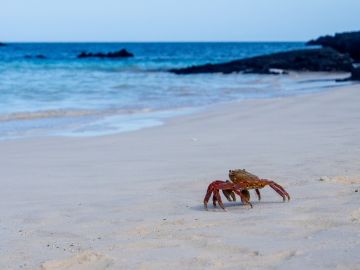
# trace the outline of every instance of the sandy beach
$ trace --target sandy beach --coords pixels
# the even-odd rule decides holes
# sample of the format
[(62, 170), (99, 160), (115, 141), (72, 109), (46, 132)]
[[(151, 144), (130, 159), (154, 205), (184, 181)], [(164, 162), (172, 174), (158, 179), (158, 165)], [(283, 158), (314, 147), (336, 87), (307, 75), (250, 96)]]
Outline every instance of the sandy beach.
[[(0, 141), (0, 269), (84, 270), (107, 269), (360, 269), (360, 84), (354, 84), (319, 93), (300, 96), (239, 101), (209, 107), (198, 113), (171, 119), (162, 126), (114, 135), (87, 138), (51, 137)], [(205, 211), (202, 203), (208, 183), (216, 179), (228, 179), (228, 169), (245, 168), (261, 177), (271, 179), (284, 186), (291, 196), (291, 201), (286, 203), (269, 187), (262, 189), (262, 200), (258, 203), (255, 193), (251, 192), (253, 209), (238, 202), (225, 202), (227, 212), (211, 206)]]

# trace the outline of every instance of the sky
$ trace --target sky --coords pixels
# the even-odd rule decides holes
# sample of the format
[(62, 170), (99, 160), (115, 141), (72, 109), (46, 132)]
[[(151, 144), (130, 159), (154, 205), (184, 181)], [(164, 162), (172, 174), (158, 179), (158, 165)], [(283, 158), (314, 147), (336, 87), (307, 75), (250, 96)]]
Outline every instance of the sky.
[(65, 41), (132, 41), (137, 42), (150, 41), (305, 41), (326, 34), (355, 30), (360, 30), (360, 0), (0, 0), (0, 41), (14, 42), (19, 41)]

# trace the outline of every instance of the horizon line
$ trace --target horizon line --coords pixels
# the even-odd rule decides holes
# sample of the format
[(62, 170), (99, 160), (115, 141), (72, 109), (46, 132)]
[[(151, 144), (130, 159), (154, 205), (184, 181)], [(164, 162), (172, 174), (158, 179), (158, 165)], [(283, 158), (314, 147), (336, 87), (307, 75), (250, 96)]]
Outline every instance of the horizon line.
[(304, 43), (309, 41), (299, 40), (245, 40), (237, 40), (239, 41), (233, 40), (216, 40), (218, 41), (213, 40), (195, 41), (197, 40), (179, 41), (162, 40), (158, 41), (109, 41), (107, 40), (101, 41), (49, 41), (11, 41), (0, 40), (0, 43), (8, 44), (11, 43), (284, 43), (282, 42), (291, 43)]

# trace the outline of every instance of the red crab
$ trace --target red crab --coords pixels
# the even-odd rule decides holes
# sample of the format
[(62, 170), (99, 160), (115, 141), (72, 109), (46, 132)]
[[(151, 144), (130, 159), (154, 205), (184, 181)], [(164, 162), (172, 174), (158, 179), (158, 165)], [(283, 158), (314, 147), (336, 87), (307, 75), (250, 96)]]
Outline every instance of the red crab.
[(231, 181), (226, 181), (216, 180), (211, 183), (208, 187), (207, 192), (204, 199), (204, 206), (207, 211), (207, 204), (212, 194), (213, 196), (213, 204), (215, 208), (217, 202), (221, 208), (225, 210), (220, 194), (221, 189), (226, 198), (230, 201), (236, 201), (235, 194), (240, 195), (241, 201), (245, 204), (249, 204), (251, 207), (249, 189), (255, 189), (255, 190), (260, 201), (261, 197), (259, 189), (263, 188), (268, 185), (278, 193), (282, 197), (284, 202), (286, 199), (291, 200), (289, 195), (282, 186), (273, 181), (266, 179), (261, 179), (257, 176), (248, 172), (244, 169), (240, 169), (236, 170), (229, 170), (229, 177)]

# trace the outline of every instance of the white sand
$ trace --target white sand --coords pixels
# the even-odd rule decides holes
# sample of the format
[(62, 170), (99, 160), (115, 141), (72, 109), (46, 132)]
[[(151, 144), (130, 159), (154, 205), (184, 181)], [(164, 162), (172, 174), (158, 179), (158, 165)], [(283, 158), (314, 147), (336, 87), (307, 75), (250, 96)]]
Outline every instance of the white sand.
[[(111, 136), (92, 138), (42, 138), (0, 142), (0, 269), (41, 269), (45, 270), (74, 269), (338, 269), (360, 269), (360, 189), (360, 158), (360, 85), (354, 85), (322, 93), (296, 97), (245, 101), (211, 107), (204, 112), (171, 120), (164, 126)], [(289, 203), (283, 203), (280, 197), (270, 188), (262, 189), (263, 199), (260, 203), (252, 192), (253, 210), (238, 203), (226, 203), (227, 212), (210, 207), (208, 212), (203, 209), (202, 201), (208, 184), (215, 179), (227, 179), (227, 170), (235, 168), (245, 168), (261, 177), (273, 179), (284, 186), (293, 198)]]

